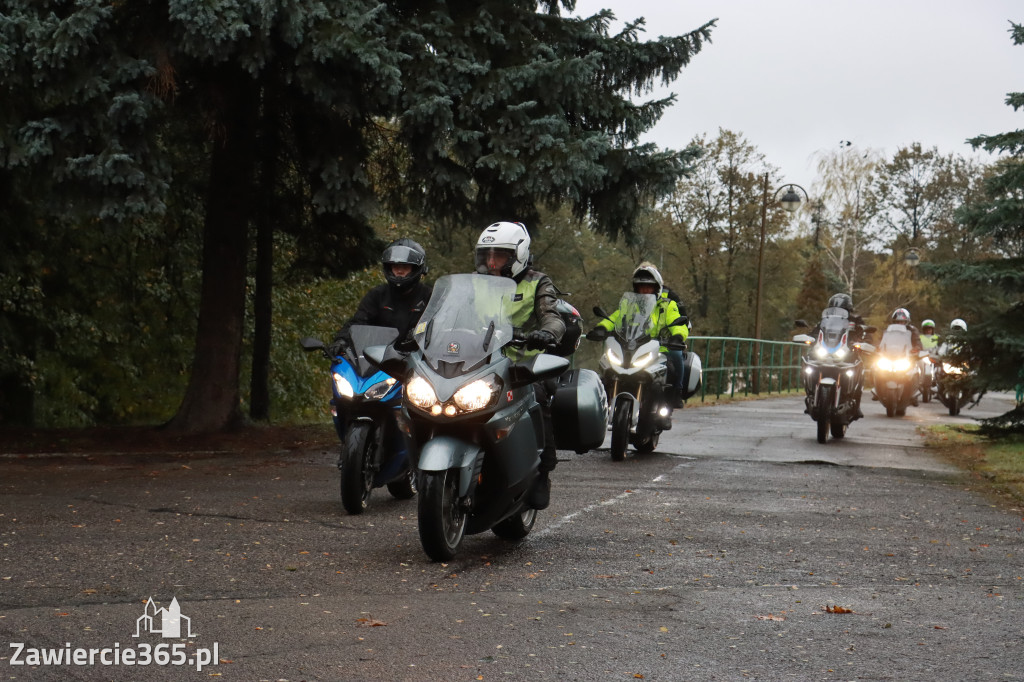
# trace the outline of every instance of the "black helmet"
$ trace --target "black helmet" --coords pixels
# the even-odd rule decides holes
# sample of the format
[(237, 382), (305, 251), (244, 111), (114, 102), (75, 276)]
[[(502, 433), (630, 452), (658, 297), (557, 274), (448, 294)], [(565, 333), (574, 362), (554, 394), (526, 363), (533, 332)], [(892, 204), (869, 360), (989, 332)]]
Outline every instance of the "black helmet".
[(847, 294), (843, 293), (836, 293), (829, 299), (827, 307), (841, 308), (852, 314), (853, 312), (853, 305), (851, 297)]
[[(388, 283), (396, 290), (401, 292), (407, 290), (419, 282), (421, 276), (428, 272), (425, 250), (416, 241), (406, 238), (394, 240), (384, 251), (382, 257), (383, 273)], [(395, 264), (405, 264), (412, 267), (412, 271), (404, 277), (399, 277), (393, 274), (390, 266)]]

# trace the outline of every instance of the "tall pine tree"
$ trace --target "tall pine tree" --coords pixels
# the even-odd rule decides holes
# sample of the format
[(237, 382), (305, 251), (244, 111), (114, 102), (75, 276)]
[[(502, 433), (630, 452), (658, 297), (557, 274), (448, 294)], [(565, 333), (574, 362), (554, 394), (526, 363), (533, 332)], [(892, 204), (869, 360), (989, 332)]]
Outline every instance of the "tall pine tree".
[(241, 420), (239, 378), (252, 233), (266, 249), (268, 228), (301, 234), (301, 263), (341, 271), (365, 265), (378, 247), (369, 224), (383, 200), (396, 209), (412, 209), (452, 225), (478, 227), (496, 218), (532, 219), (538, 204), (568, 203), (600, 231), (628, 234), (644, 200), (667, 191), (688, 168), (695, 154), (637, 144), (640, 135), (656, 123), (673, 98), (633, 103), (659, 80), (670, 83), (710, 37), (711, 22), (684, 36), (640, 41), (638, 21), (612, 36), (608, 11), (585, 19), (563, 16), (574, 0), (372, 1), (136, 0), (127, 4), (93, 0), (3, 0), (0, 22), (0, 188), (19, 200), (18, 218), (25, 226), (57, 216), (76, 216), (79, 225), (99, 220), (121, 228), (168, 215), (168, 195), (186, 181), (202, 207), (202, 283), (191, 378), (173, 427), (202, 432), (231, 426)]
[[(999, 134), (978, 136), (968, 141), (975, 147), (1006, 154), (995, 166), (995, 171), (984, 183), (986, 200), (963, 207), (959, 218), (977, 235), (991, 238), (1003, 255), (1001, 259), (961, 263), (935, 268), (936, 275), (949, 279), (970, 282), (1004, 291), (1009, 303), (1005, 308), (980, 311), (980, 318), (970, 326), (968, 340), (959, 354), (977, 371), (977, 379), (981, 387), (992, 389), (1011, 389), (1024, 382), (1024, 129)], [(1024, 431), (1024, 405), (998, 418), (984, 420), (991, 431), (1009, 430)], [(1024, 92), (1008, 93), (1006, 103), (1019, 112), (1024, 105)], [(1015, 45), (1024, 45), (1024, 25), (1012, 23), (1010, 31)]]

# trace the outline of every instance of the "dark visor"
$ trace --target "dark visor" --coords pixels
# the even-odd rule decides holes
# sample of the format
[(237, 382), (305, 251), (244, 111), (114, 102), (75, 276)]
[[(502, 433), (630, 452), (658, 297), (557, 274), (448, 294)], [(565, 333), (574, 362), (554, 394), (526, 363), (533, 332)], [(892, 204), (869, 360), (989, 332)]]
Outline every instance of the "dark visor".
[(384, 252), (382, 260), (385, 263), (405, 263), (413, 265), (421, 265), (424, 261), (424, 255), (418, 251), (403, 245), (394, 245), (388, 247)]

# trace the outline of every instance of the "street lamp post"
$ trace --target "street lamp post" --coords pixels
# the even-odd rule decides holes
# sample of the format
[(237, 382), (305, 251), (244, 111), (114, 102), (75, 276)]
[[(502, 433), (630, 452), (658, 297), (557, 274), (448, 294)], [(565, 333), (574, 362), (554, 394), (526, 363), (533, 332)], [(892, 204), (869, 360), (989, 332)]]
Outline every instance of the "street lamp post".
[[(763, 293), (763, 271), (769, 187), (769, 175), (766, 171), (764, 178), (764, 185), (759, 244), (757, 286), (755, 304), (755, 323), (754, 338), (761, 341), (761, 312)], [(779, 188), (773, 195), (773, 200), (779, 200), (784, 210), (791, 214), (798, 210), (801, 203), (801, 197), (794, 189), (800, 189), (809, 202), (809, 197), (804, 189), (798, 185), (789, 183)], [(755, 394), (759, 394), (760, 380), (761, 343), (757, 343), (757, 351), (758, 367), (754, 373), (752, 389)], [(787, 190), (780, 200), (779, 195), (783, 190)]]
[[(763, 182), (764, 184), (758, 257), (758, 272), (755, 305), (755, 325), (754, 338), (761, 340), (761, 311), (763, 291), (763, 267), (766, 236), (766, 223), (769, 189), (769, 175), (766, 171)], [(784, 210), (791, 214), (796, 212), (802, 202), (801, 197), (795, 190), (799, 189), (809, 202), (809, 197), (805, 189), (795, 184), (787, 183), (776, 190), (773, 196), (773, 200), (779, 200)], [(784, 190), (786, 190), (781, 199), (779, 199), (779, 194)]]

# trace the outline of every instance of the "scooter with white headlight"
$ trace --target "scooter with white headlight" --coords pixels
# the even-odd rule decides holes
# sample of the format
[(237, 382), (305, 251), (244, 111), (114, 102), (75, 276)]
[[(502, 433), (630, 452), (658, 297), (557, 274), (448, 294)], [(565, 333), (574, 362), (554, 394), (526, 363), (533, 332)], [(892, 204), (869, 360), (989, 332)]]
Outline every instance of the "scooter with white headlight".
[[(422, 548), (435, 561), (448, 561), (456, 555), (465, 535), (491, 530), (500, 537), (517, 541), (529, 534), (536, 520), (537, 511), (527, 506), (527, 495), (538, 476), (544, 433), (541, 408), (536, 399), (533, 383), (557, 377), (570, 367), (567, 358), (541, 353), (515, 363), (501, 352), (508, 345), (523, 345), (523, 333), (513, 328), (510, 319), (517, 285), (511, 278), (474, 274), (441, 276), (434, 285), (432, 297), (413, 334), (417, 349), (406, 354), (391, 346), (367, 349), (367, 356), (387, 373), (400, 378), (406, 386), (403, 412), (408, 418), (414, 439), (420, 444), (418, 524)], [(603, 410), (602, 397), (595, 392), (593, 400), (579, 409)], [(586, 418), (576, 423), (597, 423), (603, 432), (603, 421)]]
[[(816, 338), (806, 334), (800, 334), (793, 337), (793, 341), (810, 345), (809, 352), (802, 358), (806, 411), (816, 423), (818, 443), (825, 444), (830, 433), (835, 440), (845, 437), (849, 424), (858, 418), (859, 396), (863, 386), (864, 369), (860, 354), (874, 352), (874, 346), (863, 342), (850, 344), (850, 324), (848, 311), (838, 306), (824, 309)], [(874, 331), (869, 327), (868, 332)]]
[(368, 363), (363, 354), (365, 348), (393, 342), (399, 333), (395, 328), (353, 324), (348, 331), (351, 341), (337, 358), (330, 356), (323, 341), (310, 337), (301, 338), (300, 345), (307, 351), (320, 350), (331, 362), (332, 391), (331, 410), (334, 425), (342, 445), (337, 465), (341, 475), (340, 490), (342, 505), (349, 514), (360, 514), (365, 510), (373, 488), (385, 486), (394, 498), (411, 499), (417, 492), (414, 459), (408, 455), (411, 445), (399, 425), (402, 387), (395, 379)]

